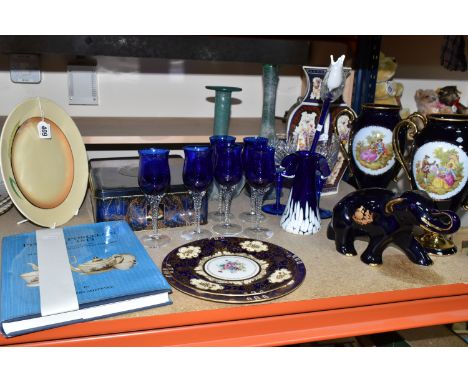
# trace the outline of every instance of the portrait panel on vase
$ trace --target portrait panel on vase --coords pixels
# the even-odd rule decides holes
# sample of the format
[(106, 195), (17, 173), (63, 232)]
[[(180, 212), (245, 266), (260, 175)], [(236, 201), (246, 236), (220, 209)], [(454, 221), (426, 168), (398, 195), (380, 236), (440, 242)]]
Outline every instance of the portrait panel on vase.
[(464, 164), (468, 163), (468, 158), (464, 151), (459, 148), (455, 145), (445, 142), (430, 142), (423, 145), (416, 151), (413, 162), (413, 173), (417, 187), (427, 192), (435, 200), (442, 200), (447, 199), (459, 193), (465, 187), (468, 177), (468, 167)]
[(360, 170), (367, 174), (374, 175), (382, 174), (389, 170), (395, 163), (395, 158), (392, 145), (392, 133), (390, 130), (380, 126), (369, 126), (362, 129), (357, 133), (353, 142), (352, 149), (356, 164)]

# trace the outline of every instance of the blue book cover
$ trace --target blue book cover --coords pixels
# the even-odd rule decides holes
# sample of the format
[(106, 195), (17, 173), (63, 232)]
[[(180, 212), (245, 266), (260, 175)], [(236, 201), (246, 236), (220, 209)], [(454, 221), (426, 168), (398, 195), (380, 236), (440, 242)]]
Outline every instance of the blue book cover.
[[(119, 221), (64, 227), (63, 234), (80, 311), (89, 311), (85, 314), (70, 313), (53, 317), (41, 317), (40, 284), (36, 238), (35, 232), (4, 237), (2, 243), (0, 320), (4, 334), (10, 336), (56, 326), (61, 324), (117, 314), (125, 311), (134, 310), (171, 303), (168, 294), (172, 289), (126, 222)], [(23, 325), (9, 327), (5, 323), (23, 321)], [(120, 306), (116, 303), (133, 299), (133, 304)], [(151, 296), (162, 295), (155, 299)], [(106, 309), (98, 310), (105, 305)]]

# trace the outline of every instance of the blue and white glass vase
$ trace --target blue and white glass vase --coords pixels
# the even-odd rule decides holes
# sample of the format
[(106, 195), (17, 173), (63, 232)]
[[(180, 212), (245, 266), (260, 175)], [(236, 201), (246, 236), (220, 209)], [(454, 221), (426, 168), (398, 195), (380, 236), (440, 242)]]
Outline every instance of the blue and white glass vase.
[(280, 222), (281, 227), (287, 232), (300, 235), (310, 235), (319, 231), (321, 226), (321, 222), (319, 210), (319, 205), (322, 188), (330, 172), (330, 170), (326, 159), (323, 155), (305, 150), (287, 156), (283, 161), (282, 165), (285, 169), (285, 177), (294, 178), (294, 180), (286, 206)]

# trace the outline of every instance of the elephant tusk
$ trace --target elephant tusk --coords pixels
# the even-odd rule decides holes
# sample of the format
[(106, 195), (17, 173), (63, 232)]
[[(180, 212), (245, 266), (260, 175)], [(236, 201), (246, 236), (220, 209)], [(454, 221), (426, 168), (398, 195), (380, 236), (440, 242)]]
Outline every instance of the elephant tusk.
[(397, 198), (389, 201), (385, 206), (385, 212), (388, 214), (392, 214), (394, 211), (394, 206), (401, 203), (405, 201), (405, 199), (403, 198)]

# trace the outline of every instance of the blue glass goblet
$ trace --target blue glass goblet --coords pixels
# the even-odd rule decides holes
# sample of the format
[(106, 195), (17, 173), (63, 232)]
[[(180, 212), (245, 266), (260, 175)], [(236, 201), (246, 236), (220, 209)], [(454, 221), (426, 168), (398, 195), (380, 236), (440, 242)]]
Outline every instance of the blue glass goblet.
[[(251, 136), (243, 138), (244, 146), (242, 157), (243, 167), (245, 173), (246, 169), (246, 164), (248, 163), (249, 151), (251, 148), (260, 146), (264, 147), (268, 145), (268, 138), (262, 137)], [(256, 221), (257, 217), (255, 210), (255, 206), (256, 190), (249, 184), (250, 190), (250, 211), (242, 212), (239, 216), (240, 219), (246, 222), (254, 223)], [(266, 216), (260, 212), (260, 219), (263, 220)]]
[(232, 195), (236, 185), (239, 183), (242, 177), (242, 161), (241, 157), (242, 149), (242, 145), (235, 143), (221, 143), (216, 147), (218, 158), (215, 168), (215, 178), (218, 183), (226, 189), (225, 194), (224, 213), (224, 222), (214, 225), (212, 229), (217, 234), (225, 236), (232, 236), (242, 232), (242, 227), (237, 224), (232, 224), (230, 221), (230, 214)]
[(262, 211), (263, 211), (269, 214), (276, 215), (282, 215), (285, 209), (285, 205), (280, 202), (281, 195), (283, 182), (283, 176), (284, 168), (280, 166), (276, 166), (275, 187), (275, 203), (266, 204), (262, 207)]
[[(276, 169), (275, 160), (274, 156), (275, 152), (274, 148), (269, 146), (253, 147), (249, 153), (249, 160), (246, 166), (246, 181), (256, 190), (255, 207), (255, 212), (259, 214), (265, 193), (273, 183), (275, 179)], [(255, 225), (255, 226), (247, 228), (244, 232), (247, 236), (260, 240), (268, 239), (273, 236), (273, 231), (269, 229), (260, 226), (260, 219), (258, 214)]]
[[(224, 221), (224, 199), (225, 187), (219, 184), (218, 185), (218, 211), (209, 212), (208, 219), (216, 222), (220, 222)], [(214, 135), (209, 138), (212, 149), (213, 166), (216, 167), (217, 157), (217, 153), (216, 148), (218, 144), (225, 142), (234, 143), (237, 137), (226, 135)]]
[(296, 145), (286, 139), (282, 138), (275, 137), (269, 141), (270, 146), (275, 147), (276, 178), (275, 183), (275, 196), (276, 194), (275, 202), (273, 203), (263, 205), (262, 210), (263, 211), (269, 214), (276, 215), (282, 215), (284, 211), (286, 206), (280, 202), (283, 182), (283, 176), (285, 172), (285, 168), (281, 166), (283, 159), (287, 156), (295, 152), (296, 152)]
[(167, 188), (170, 184), (170, 170), (168, 160), (169, 154), (169, 150), (165, 149), (149, 148), (138, 151), (140, 157), (139, 162), (138, 183), (140, 188), (145, 195), (151, 207), (151, 211), (153, 232), (142, 237), (142, 241), (145, 246), (149, 248), (156, 248), (164, 246), (170, 242), (170, 238), (166, 235), (159, 235), (158, 228), (159, 205), (164, 195)]
[(185, 146), (184, 149), (185, 158), (183, 170), (183, 180), (184, 184), (188, 189), (193, 198), (196, 223), (195, 229), (183, 231), (181, 235), (185, 240), (197, 240), (213, 236), (209, 230), (200, 228), (200, 213), (202, 201), (207, 189), (211, 183), (213, 179), (212, 152), (211, 148), (206, 146)]

